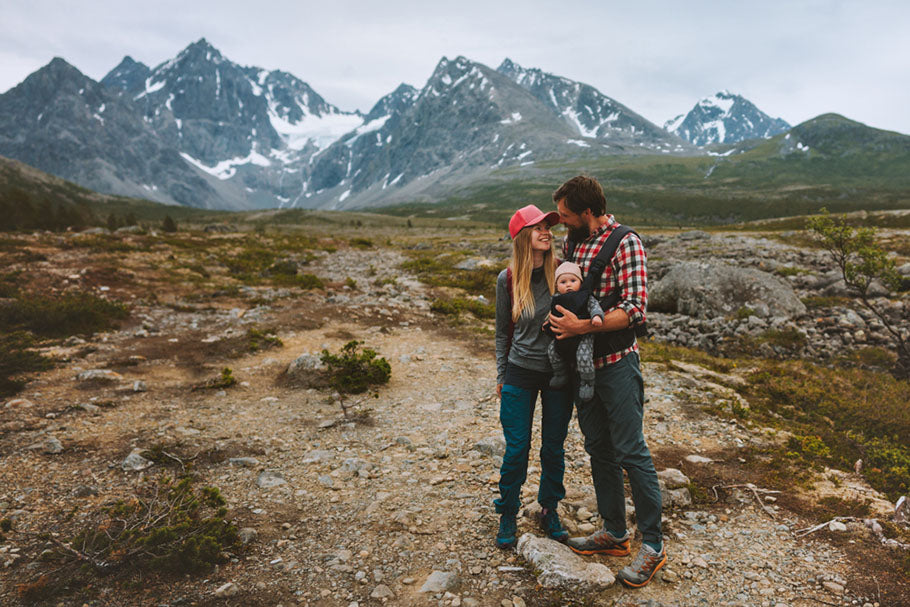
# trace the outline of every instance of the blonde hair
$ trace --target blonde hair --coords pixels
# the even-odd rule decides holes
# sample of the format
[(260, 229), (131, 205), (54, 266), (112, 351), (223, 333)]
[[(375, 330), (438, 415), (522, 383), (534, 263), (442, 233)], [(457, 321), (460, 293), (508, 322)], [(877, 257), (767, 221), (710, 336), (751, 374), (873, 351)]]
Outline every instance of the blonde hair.
[[(512, 255), (509, 265), (512, 276), (512, 307), (511, 314), (513, 322), (518, 322), (520, 316), (533, 317), (535, 309), (535, 302), (531, 287), (531, 273), (533, 269), (533, 253), (531, 247), (531, 236), (534, 226), (529, 226), (520, 231), (513, 240)], [(555, 291), (555, 270), (557, 265), (555, 252), (551, 241), (550, 249), (544, 253), (543, 268), (551, 296)]]

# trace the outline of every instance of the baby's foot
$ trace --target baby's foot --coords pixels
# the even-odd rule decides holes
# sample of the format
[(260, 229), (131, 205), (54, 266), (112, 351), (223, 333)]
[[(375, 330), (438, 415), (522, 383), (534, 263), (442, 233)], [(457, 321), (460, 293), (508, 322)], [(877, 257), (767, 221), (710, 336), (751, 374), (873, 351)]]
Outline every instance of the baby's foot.
[(579, 399), (583, 402), (589, 401), (593, 398), (594, 394), (594, 387), (593, 383), (584, 382), (580, 384), (579, 391)]
[(566, 374), (560, 374), (554, 373), (549, 383), (549, 387), (556, 389), (563, 388), (567, 382), (567, 378)]

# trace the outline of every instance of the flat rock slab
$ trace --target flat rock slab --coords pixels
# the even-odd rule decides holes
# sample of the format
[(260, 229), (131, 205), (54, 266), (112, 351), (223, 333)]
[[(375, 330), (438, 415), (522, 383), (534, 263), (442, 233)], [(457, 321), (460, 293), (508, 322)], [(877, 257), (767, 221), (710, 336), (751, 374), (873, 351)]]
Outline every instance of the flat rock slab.
[(527, 533), (518, 540), (517, 553), (540, 572), (536, 580), (542, 587), (559, 589), (575, 593), (585, 593), (599, 591), (614, 585), (615, 578), (610, 569), (603, 564), (590, 562), (574, 553), (566, 545)]

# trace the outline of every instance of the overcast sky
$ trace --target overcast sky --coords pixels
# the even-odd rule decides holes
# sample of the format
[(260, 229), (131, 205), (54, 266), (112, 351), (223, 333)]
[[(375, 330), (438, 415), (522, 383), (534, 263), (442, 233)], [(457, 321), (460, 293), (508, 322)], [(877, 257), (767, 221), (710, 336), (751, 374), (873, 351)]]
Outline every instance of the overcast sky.
[(525, 67), (534, 67), (592, 85), (659, 125), (690, 108), (700, 99), (725, 88), (752, 100), (762, 111), (795, 124), (825, 112), (836, 112), (871, 126), (910, 133), (910, 0), (839, 1), (835, 0), (595, 1), (564, 0), (560, 2), (469, 0), (457, 2), (358, 1), (180, 0), (125, 2), (121, 0), (0, 0), (0, 91), (6, 91), (58, 55), (89, 76), (99, 80), (127, 54), (153, 68), (203, 36), (234, 63), (289, 71), (309, 84), (328, 101), (346, 110), (365, 110), (403, 81), (421, 88), (442, 56), (463, 56), (496, 68), (505, 56)]

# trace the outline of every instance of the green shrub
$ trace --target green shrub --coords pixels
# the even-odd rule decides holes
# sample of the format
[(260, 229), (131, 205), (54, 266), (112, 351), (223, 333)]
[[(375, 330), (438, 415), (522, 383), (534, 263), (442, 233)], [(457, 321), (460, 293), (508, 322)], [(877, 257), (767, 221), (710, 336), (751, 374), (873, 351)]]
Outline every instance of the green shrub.
[(806, 336), (794, 328), (789, 328), (785, 329), (769, 329), (762, 332), (754, 339), (758, 343), (767, 343), (772, 346), (778, 346), (790, 350), (799, 349), (805, 346), (807, 342)]
[(308, 273), (292, 275), (279, 274), (273, 277), (273, 282), (277, 285), (291, 287), (296, 287), (308, 290), (315, 289), (320, 289), (324, 288), (324, 283), (316, 275)]
[(357, 394), (365, 392), (377, 386), (388, 383), (391, 375), (391, 367), (385, 358), (379, 357), (376, 351), (366, 348), (358, 353), (358, 347), (364, 342), (353, 340), (348, 342), (343, 346), (338, 354), (333, 354), (324, 349), (320, 358), (326, 366), (329, 379), (329, 385), (341, 394)]
[(28, 330), (43, 337), (64, 337), (77, 334), (88, 334), (116, 327), (118, 321), (127, 317), (129, 313), (125, 305), (100, 298), (85, 292), (71, 292), (53, 296), (34, 294), (21, 294), (9, 305), (0, 306), (0, 331)]
[(740, 320), (744, 320), (756, 314), (752, 308), (745, 306), (738, 309), (733, 318)]
[(366, 249), (374, 247), (372, 240), (364, 238), (357, 237), (350, 240), (350, 245), (356, 248)]
[(247, 330), (248, 352), (254, 352), (283, 346), (282, 340), (275, 335), (275, 330), (270, 328), (264, 329), (251, 328)]
[(237, 381), (232, 373), (232, 369), (228, 367), (224, 367), (219, 375), (193, 387), (193, 390), (214, 389), (224, 389), (236, 385)]
[(119, 501), (97, 513), (89, 524), (72, 538), (70, 545), (87, 557), (95, 572), (106, 574), (123, 568), (148, 569), (181, 574), (198, 574), (210, 571), (215, 565), (226, 561), (224, 552), (238, 544), (237, 530), (234, 525), (226, 521), (226, 502), (216, 487), (195, 488), (192, 477), (186, 476), (178, 480), (163, 476), (152, 484), (144, 487), (132, 498)]
[(50, 368), (52, 364), (51, 360), (32, 350), (34, 343), (33, 337), (25, 332), (15, 332), (8, 334), (0, 334), (0, 397), (9, 396), (18, 393), (26, 383), (25, 376), (30, 373)]
[(477, 318), (486, 319), (495, 319), (495, 305), (488, 303), (484, 303), (476, 299), (458, 298), (451, 298), (449, 299), (437, 299), (431, 305), (431, 311), (439, 314), (456, 316), (463, 312), (469, 312)]
[(175, 233), (179, 230), (176, 222), (170, 215), (166, 215), (162, 223), (162, 231), (166, 233)]
[(802, 298), (802, 302), (808, 309), (822, 309), (846, 305), (851, 301), (849, 298), (834, 296), (809, 296)]

